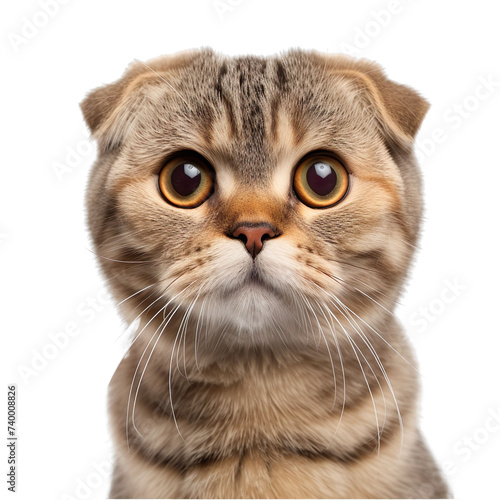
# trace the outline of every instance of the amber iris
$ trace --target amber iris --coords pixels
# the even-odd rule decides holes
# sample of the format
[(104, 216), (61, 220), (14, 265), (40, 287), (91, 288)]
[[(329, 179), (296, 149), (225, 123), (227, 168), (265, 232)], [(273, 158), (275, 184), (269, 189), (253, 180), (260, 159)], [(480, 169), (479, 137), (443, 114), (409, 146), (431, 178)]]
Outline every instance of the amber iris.
[(299, 199), (308, 206), (315, 208), (326, 208), (335, 205), (343, 199), (347, 192), (349, 181), (349, 174), (343, 165), (335, 157), (324, 154), (318, 154), (309, 156), (301, 162), (295, 172), (294, 179), (294, 189)]
[(212, 194), (213, 188), (213, 178), (212, 171), (207, 163), (200, 158), (187, 156), (172, 158), (164, 165), (159, 175), (159, 189), (168, 202), (176, 206), (184, 208), (194, 208), (200, 205)]

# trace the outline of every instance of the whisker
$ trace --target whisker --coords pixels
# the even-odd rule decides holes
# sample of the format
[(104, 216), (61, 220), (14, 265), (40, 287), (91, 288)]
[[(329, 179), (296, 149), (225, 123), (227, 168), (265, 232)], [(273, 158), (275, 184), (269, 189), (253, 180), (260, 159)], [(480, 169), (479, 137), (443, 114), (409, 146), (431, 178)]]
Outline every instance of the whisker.
[(387, 340), (370, 325), (362, 318), (355, 313), (354, 311), (344, 304), (344, 305), (350, 312), (352, 314), (355, 316), (367, 326), (371, 330), (390, 348), (403, 360), (420, 375), (420, 374), (417, 368), (410, 363), (412, 362), (409, 361), (392, 346)]
[[(378, 355), (372, 345), (357, 324), (355, 325), (344, 313), (335, 303), (332, 303), (348, 322), (354, 330), (360, 337), (362, 341), (363, 341), (374, 358), (382, 373), (390, 389), (392, 388), (389, 380)], [(363, 355), (365, 360), (368, 364), (372, 373), (375, 377), (378, 385), (381, 391), (383, 400), (384, 408), (384, 421), (381, 428), (380, 433), (382, 434), (383, 430), (384, 430), (387, 417), (387, 405), (384, 391), (371, 365)], [(394, 392), (391, 391), (395, 400)], [(338, 300), (333, 294), (332, 296), (337, 300)], [(397, 406), (396, 399), (395, 401)]]
[[(163, 324), (163, 320), (162, 322), (153, 334), (151, 338), (145, 348), (139, 360), (131, 382), (131, 384), (128, 397), (126, 419), (126, 433), (127, 447), (130, 451), (129, 438), (129, 423), (130, 405), (134, 383), (140, 366), (143, 359), (146, 353), (147, 349), (153, 340), (159, 330)], [(143, 436), (137, 431), (141, 437)]]
[(156, 339), (154, 344), (146, 361), (146, 363), (139, 380), (134, 399), (132, 413), (132, 424), (136, 432), (142, 437), (143, 437), (140, 433), (135, 424), (135, 412), (136, 404), (141, 384), (150, 360), (155, 349), (157, 344), (170, 321), (177, 311), (181, 306), (179, 303), (169, 314), (167, 318), (165, 319), (165, 323)]
[[(369, 393), (373, 406), (377, 431), (378, 450), (380, 450), (380, 429), (378, 417), (378, 413), (373, 395), (365, 372), (363, 368), (362, 364), (356, 350), (357, 349), (367, 364), (371, 369), (370, 365), (357, 345), (339, 320), (332, 313), (328, 307), (327, 310), (333, 317), (337, 322), (341, 328), (344, 332), (347, 339), (351, 347), (359, 365)], [(377, 377), (376, 377), (378, 383)]]
[[(322, 335), (327, 349), (331, 364), (334, 382), (334, 400), (332, 406), (332, 412), (335, 407), (336, 402), (337, 398), (337, 382), (334, 363), (332, 355), (330, 349), (329, 344), (324, 333), (323, 329), (321, 328)], [(328, 324), (328, 321), (324, 312), (321, 306), (318, 301), (315, 300), (315, 302), (321, 310), (321, 311), (327, 322)]]
[(145, 261), (131, 261), (115, 259), (102, 255), (92, 250), (87, 248), (87, 250), (96, 256), (105, 260), (114, 262), (118, 263), (135, 264), (148, 264), (161, 262), (159, 260), (157, 261), (153, 261), (149, 260)]
[[(138, 320), (141, 316), (157, 302), (163, 298), (165, 298), (164, 293), (181, 277), (179, 276), (171, 281), (164, 289), (162, 289), (158, 297), (152, 302), (138, 315), (129, 323), (131, 324)], [(141, 335), (148, 325), (163, 311), (163, 319), (165, 319), (165, 308), (162, 307), (158, 312), (153, 315), (153, 316), (135, 337), (132, 341), (127, 351), (127, 353), (135, 342)], [(134, 309), (136, 309), (150, 297), (154, 294), (154, 290), (153, 292), (140, 302)], [(155, 285), (162, 282), (168, 280), (166, 279), (155, 283)], [(122, 334), (120, 334), (116, 341), (120, 338)], [(126, 320), (122, 321), (125, 322)]]
[(153, 286), (155, 286), (155, 283), (153, 283), (130, 295), (129, 296), (118, 303), (117, 302), (117, 306), (119, 306), (125, 302), (129, 300), (140, 293), (152, 287)]
[[(364, 293), (342, 278), (332, 274), (330, 274), (323, 270), (318, 267), (308, 263), (307, 265), (323, 275), (348, 288), (353, 289), (362, 293)], [(350, 278), (359, 282), (363, 285), (380, 295), (391, 298), (383, 292), (364, 282), (356, 277), (352, 276)], [(377, 303), (379, 305), (384, 308), (388, 312), (392, 314), (393, 313), (381, 305)], [(370, 298), (367, 294), (366, 296), (372, 300), (375, 300)]]
[(203, 319), (202, 321), (204, 308), (206, 301), (206, 297), (204, 297), (201, 305), (195, 331), (194, 347), (195, 359), (195, 364), (197, 369), (200, 374), (202, 373), (200, 367), (198, 363), (198, 348), (199, 334), (199, 330), (200, 322), (203, 323)]
[[(379, 337), (399, 356), (407, 363), (418, 373), (418, 370), (401, 354), (381, 335), (372, 327), (369, 324), (350, 309), (348, 310), (353, 314), (367, 326)], [(309, 266), (315, 269), (323, 275), (327, 277), (332, 279), (338, 283), (343, 286), (349, 286), (349, 284), (343, 279), (333, 275), (331, 275), (320, 269), (314, 266), (309, 264)], [(358, 292), (362, 294), (384, 310), (391, 314), (393, 317), (397, 318), (397, 316), (391, 311), (386, 308), (381, 304), (371, 297), (366, 293), (359, 289), (351, 286), (351, 290), (353, 289)]]
[[(184, 366), (184, 378), (188, 381), (186, 362), (186, 341), (188, 324), (191, 314), (196, 303), (203, 289), (203, 285), (202, 284), (198, 292), (198, 293), (187, 309), (185, 314), (181, 323), (184, 322), (184, 325), (182, 329), (183, 333), (181, 333), (181, 340), (183, 337), (183, 344)], [(181, 373), (178, 360), (179, 350), (178, 348), (177, 355), (177, 366), (179, 373)]]
[[(129, 436), (128, 432), (129, 414), (130, 404), (133, 387), (139, 368), (147, 350), (159, 329), (160, 329), (165, 321), (168, 323), (173, 315), (173, 312), (168, 319), (164, 318), (152, 336), (145, 348), (140, 358), (133, 376), (129, 393), (127, 406), (126, 425), (127, 446), (129, 446)], [(129, 348), (130, 349), (135, 341), (136, 341), (149, 324), (153, 321), (155, 317), (167, 308), (170, 303), (194, 283), (193, 281), (167, 302), (148, 322), (141, 331), (135, 338)], [(134, 401), (132, 416), (132, 422), (135, 429), (139, 435), (141, 435), (136, 426), (135, 425), (135, 407), (140, 386), (140, 382), (141, 382), (145, 372), (144, 370), (138, 385)], [(180, 307), (180, 304), (174, 312)], [(162, 297), (160, 296), (157, 300), (158, 300)], [(149, 360), (151, 356), (147, 359)]]
[(351, 262), (343, 260), (337, 258), (329, 257), (329, 261), (330, 260), (339, 264), (346, 265), (350, 267), (362, 270), (367, 272), (375, 276), (380, 274), (388, 276), (391, 274), (382, 271), (379, 269), (368, 268), (363, 266), (354, 264)]
[(175, 426), (179, 435), (183, 441), (185, 441), (178, 425), (177, 419), (175, 415), (175, 411), (173, 403), (172, 390), (172, 365), (175, 348), (179, 334), (180, 328), (179, 328), (174, 341), (172, 348), (169, 366), (168, 386), (169, 388), (169, 397), (170, 405)]
[[(358, 332), (363, 340), (374, 356), (376, 361), (379, 366), (393, 398), (396, 408), (401, 431), (401, 442), (400, 453), (402, 452), (404, 429), (402, 418), (398, 403), (391, 383), (387, 373), (382, 363), (373, 346), (366, 335), (355, 321), (359, 328)], [(339, 303), (344, 308), (349, 309), (342, 302), (342, 301), (333, 295), (333, 296)], [(384, 406), (385, 404), (385, 397), (384, 399)], [(384, 424), (383, 429), (385, 425), (385, 419)]]
[[(335, 332), (335, 326), (333, 321), (327, 321), (333, 338), (336, 346), (339, 357), (339, 361), (341, 366), (343, 379), (343, 399), (341, 411), (335, 432), (333, 438), (337, 433), (344, 414), (346, 402), (346, 381), (344, 365), (340, 345), (337, 336)], [(327, 308), (331, 315), (335, 317), (331, 311)], [(319, 304), (323, 313), (324, 314), (323, 308)]]

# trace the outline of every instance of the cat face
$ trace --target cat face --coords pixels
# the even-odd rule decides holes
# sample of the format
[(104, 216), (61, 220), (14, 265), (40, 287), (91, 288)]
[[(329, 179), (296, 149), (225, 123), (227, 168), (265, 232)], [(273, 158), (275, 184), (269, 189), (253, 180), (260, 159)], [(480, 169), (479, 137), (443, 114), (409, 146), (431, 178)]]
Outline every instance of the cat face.
[(340, 324), (393, 306), (407, 271), (418, 231), (421, 210), (419, 174), (412, 155), (412, 140), (427, 109), (427, 103), (412, 90), (389, 81), (375, 64), (296, 50), (279, 57), (225, 58), (207, 50), (160, 58), (146, 64), (135, 62), (120, 81), (93, 91), (82, 104), (83, 113), (101, 150), (90, 180), (88, 196), (88, 221), (102, 267), (127, 319), (148, 318), (177, 307), (194, 326), (220, 333), (226, 341), (240, 343), (304, 342), (319, 325), (335, 320)]

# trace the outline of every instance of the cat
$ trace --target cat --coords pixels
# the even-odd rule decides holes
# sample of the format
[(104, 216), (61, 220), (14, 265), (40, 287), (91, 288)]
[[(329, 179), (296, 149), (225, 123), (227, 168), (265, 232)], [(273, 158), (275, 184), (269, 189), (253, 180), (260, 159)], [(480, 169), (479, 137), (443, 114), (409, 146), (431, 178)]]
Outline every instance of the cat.
[(81, 104), (83, 115), (98, 146), (98, 157), (90, 176), (87, 197), (88, 224), (101, 269), (127, 323), (140, 322), (128, 351), (109, 385), (109, 413), (116, 456), (110, 498), (449, 498), (449, 489), (418, 428), (418, 374), (411, 348), (393, 311), (409, 271), (418, 238), (422, 211), (421, 177), (413, 153), (414, 138), (428, 109), (428, 102), (410, 88), (390, 81), (377, 63), (298, 49), (273, 57), (224, 57), (207, 48), (132, 63), (120, 80), (92, 91)]

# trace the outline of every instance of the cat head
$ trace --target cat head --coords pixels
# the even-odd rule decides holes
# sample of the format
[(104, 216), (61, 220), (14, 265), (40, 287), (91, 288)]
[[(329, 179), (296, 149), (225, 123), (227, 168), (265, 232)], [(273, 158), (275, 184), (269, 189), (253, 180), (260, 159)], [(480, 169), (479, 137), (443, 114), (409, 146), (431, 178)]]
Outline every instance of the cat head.
[(163, 57), (144, 63), (134, 62), (119, 81), (92, 91), (82, 103), (84, 117), (99, 146), (99, 156), (90, 178), (87, 200), (88, 221), (100, 264), (128, 321), (140, 316), (145, 321), (173, 309), (218, 337), (223, 330), (228, 342), (257, 343), (302, 342), (317, 322), (334, 321), (347, 323), (350, 314), (383, 316), (395, 303), (407, 273), (418, 234), (422, 208), (420, 177), (412, 151), (414, 137), (428, 108), (427, 102), (410, 88), (389, 81), (376, 63), (296, 50), (274, 57), (223, 57), (208, 49)]

